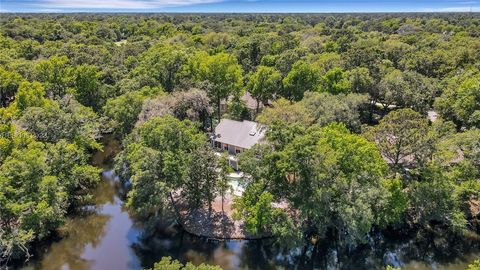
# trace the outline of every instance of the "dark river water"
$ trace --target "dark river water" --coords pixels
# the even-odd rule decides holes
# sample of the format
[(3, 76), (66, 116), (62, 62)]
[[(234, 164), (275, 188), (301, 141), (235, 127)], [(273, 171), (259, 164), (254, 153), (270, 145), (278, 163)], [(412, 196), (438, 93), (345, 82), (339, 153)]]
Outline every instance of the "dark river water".
[(461, 241), (453, 242), (441, 236), (416, 236), (393, 239), (380, 238), (374, 241), (376, 245), (369, 245), (341, 255), (333, 248), (326, 247), (319, 250), (303, 249), (285, 249), (273, 240), (249, 241), (229, 241), (219, 242), (192, 236), (175, 226), (168, 226), (152, 235), (144, 233), (143, 225), (135, 221), (124, 207), (123, 192), (120, 184), (111, 171), (111, 158), (118, 150), (119, 146), (116, 141), (111, 141), (105, 146), (105, 151), (94, 156), (93, 163), (105, 169), (102, 175), (102, 180), (95, 191), (95, 204), (87, 208), (68, 220), (59, 233), (62, 237), (39, 248), (32, 260), (24, 269), (54, 270), (59, 269), (85, 270), (90, 269), (108, 270), (137, 269), (150, 267), (163, 256), (170, 256), (181, 261), (191, 261), (197, 265), (203, 262), (219, 265), (224, 269), (383, 269), (387, 263), (408, 270), (437, 269), (460, 270), (467, 269), (467, 265), (480, 257), (479, 245), (480, 241), (478, 235), (472, 235)]

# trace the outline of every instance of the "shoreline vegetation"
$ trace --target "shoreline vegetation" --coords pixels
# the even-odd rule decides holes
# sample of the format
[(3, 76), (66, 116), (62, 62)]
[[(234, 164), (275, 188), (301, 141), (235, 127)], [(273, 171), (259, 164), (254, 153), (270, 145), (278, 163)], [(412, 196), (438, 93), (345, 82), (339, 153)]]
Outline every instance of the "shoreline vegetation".
[(181, 197), (177, 194), (171, 197), (173, 207), (177, 216), (177, 221), (184, 230), (189, 233), (196, 236), (214, 240), (257, 240), (270, 238), (274, 236), (268, 233), (256, 234), (248, 233), (245, 228), (245, 221), (241, 219), (233, 219), (234, 211), (230, 206), (233, 202), (233, 194), (229, 193), (226, 197), (224, 202), (225, 206), (224, 212), (221, 208), (221, 197), (216, 197), (211, 211), (206, 207), (192, 210), (188, 205), (181, 201)]
[[(194, 14), (1, 14), (0, 26), (0, 267), (15, 268), (30, 259), (35, 246), (55, 234), (77, 210), (96, 206), (93, 191), (101, 182), (101, 168), (113, 163), (113, 173), (126, 188), (122, 203), (129, 213), (152, 230), (173, 211), (185, 231), (208, 238), (229, 239), (269, 239), (291, 253), (292, 260), (311, 256), (310, 266), (318, 266), (325, 243), (333, 243), (338, 260), (388, 234), (425, 233), (427, 239), (439, 231), (446, 235), (443, 240), (432, 244), (472, 243), (471, 251), (480, 249), (478, 238), (480, 222), (480, 15), (467, 13), (449, 14), (408, 14), (214, 14), (210, 15)], [(255, 122), (266, 135), (254, 145), (243, 148), (221, 145), (230, 152), (219, 153), (214, 127), (223, 119)], [(242, 190), (232, 191), (232, 159), (243, 176), (234, 186)], [(388, 261), (384, 258), (370, 268), (402, 267), (400, 260)], [(257, 129), (245, 133), (237, 136), (255, 136)], [(412, 258), (425, 261), (425, 257), (415, 253)], [(447, 249), (443, 248), (435, 258), (441, 258)], [(174, 258), (163, 263), (178, 263)]]

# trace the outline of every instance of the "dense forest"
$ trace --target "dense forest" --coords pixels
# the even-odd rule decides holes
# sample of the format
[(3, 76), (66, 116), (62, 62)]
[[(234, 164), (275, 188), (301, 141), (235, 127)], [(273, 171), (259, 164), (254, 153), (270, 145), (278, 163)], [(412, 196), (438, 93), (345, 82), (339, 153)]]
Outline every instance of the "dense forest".
[[(254, 234), (271, 234), (279, 241), (292, 247), (317, 245), (326, 239), (334, 241), (340, 250), (349, 250), (370, 240), (374, 233), (398, 234), (428, 229), (456, 239), (480, 233), (480, 16), (476, 14), (421, 14), (265, 15), (179, 14), (171, 15), (119, 14), (21, 15), (1, 14), (0, 26), (0, 266), (28, 259), (34, 246), (54, 233), (76, 210), (92, 201), (91, 189), (100, 181), (100, 169), (90, 163), (92, 152), (102, 150), (101, 137), (112, 136), (122, 141), (122, 151), (115, 159), (115, 171), (130, 187), (125, 204), (137, 216), (150, 224), (172, 214), (172, 192), (180, 191), (192, 208), (209, 207), (216, 196), (223, 196), (228, 188), (226, 173), (230, 170), (225, 156), (217, 157), (209, 140), (211, 130), (221, 118), (258, 121), (267, 128), (266, 143), (258, 144), (239, 155), (239, 169), (245, 173), (245, 192), (234, 201), (235, 218), (244, 219), (247, 232)], [(248, 92), (256, 103), (252, 110), (241, 97)]]

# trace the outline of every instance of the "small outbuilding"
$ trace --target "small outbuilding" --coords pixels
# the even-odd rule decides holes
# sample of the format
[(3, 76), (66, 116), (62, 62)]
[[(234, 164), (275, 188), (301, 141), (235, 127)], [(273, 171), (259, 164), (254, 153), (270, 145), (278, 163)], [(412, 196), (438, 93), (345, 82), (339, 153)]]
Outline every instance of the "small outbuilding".
[[(255, 115), (262, 111), (265, 107), (265, 105), (261, 102), (257, 103), (257, 101), (248, 91), (240, 97), (240, 101), (243, 102), (251, 115)], [(221, 100), (220, 109), (222, 113), (226, 113), (228, 109), (228, 103), (234, 99), (234, 98), (235, 97), (231, 96), (226, 100)], [(271, 101), (269, 101), (267, 105), (271, 103)], [(258, 104), (258, 109), (257, 111), (257, 106)]]

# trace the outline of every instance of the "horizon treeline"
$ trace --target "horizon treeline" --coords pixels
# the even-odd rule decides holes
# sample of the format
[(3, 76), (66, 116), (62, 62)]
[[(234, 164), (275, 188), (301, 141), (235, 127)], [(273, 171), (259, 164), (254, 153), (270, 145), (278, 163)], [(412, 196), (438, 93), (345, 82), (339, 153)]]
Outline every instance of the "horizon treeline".
[[(215, 196), (224, 196), (227, 189), (225, 158), (216, 158), (206, 136), (220, 118), (257, 121), (267, 126), (266, 143), (257, 145), (239, 155), (240, 168), (245, 174), (245, 194), (235, 200), (236, 218), (244, 218), (248, 233), (271, 233), (290, 245), (313, 245), (330, 238), (344, 250), (368, 242), (373, 232), (404, 233), (432, 227), (444, 231), (451, 241), (478, 231), (480, 180), (480, 15), (473, 13), (439, 14), (394, 14), (32, 14), (1, 14), (0, 26), (0, 264), (28, 258), (33, 246), (56, 231), (77, 208), (92, 203), (91, 190), (99, 180), (99, 169), (90, 164), (91, 153), (102, 149), (101, 138), (110, 133), (122, 142), (122, 151), (115, 159), (115, 172), (132, 185), (127, 197), (127, 206), (138, 216), (147, 220), (161, 219), (169, 210), (171, 192), (180, 189), (193, 208), (210, 206)], [(254, 101), (254, 106), (245, 101), (246, 92)]]

